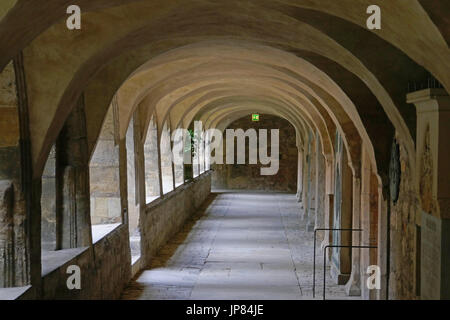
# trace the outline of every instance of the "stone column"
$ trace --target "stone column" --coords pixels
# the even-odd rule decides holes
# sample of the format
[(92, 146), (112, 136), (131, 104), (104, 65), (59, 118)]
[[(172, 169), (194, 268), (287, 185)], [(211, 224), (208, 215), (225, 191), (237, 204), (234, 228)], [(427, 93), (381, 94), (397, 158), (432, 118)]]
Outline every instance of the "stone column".
[(450, 97), (444, 89), (426, 89), (408, 94), (407, 99), (408, 103), (414, 103), (417, 111), (416, 157), (417, 187), (419, 191), (421, 222), (421, 232), (421, 273), (421, 299), (450, 299), (450, 260), (449, 256), (450, 248), (450, 165)]
[[(340, 164), (338, 161), (338, 166), (340, 169), (340, 177), (335, 178), (336, 189), (335, 205), (333, 219), (333, 228), (351, 228), (352, 224), (352, 216), (353, 178), (351, 170), (348, 163), (347, 153), (341, 139), (340, 142), (340, 149), (337, 155), (341, 157)], [(332, 250), (332, 256), (331, 271), (332, 277), (336, 280), (337, 284), (346, 284), (350, 278), (351, 266), (351, 250), (348, 248), (337, 248)], [(351, 233), (345, 232), (333, 231), (333, 244), (344, 245), (351, 245)]]
[(162, 136), (161, 132), (161, 128), (158, 127), (158, 121), (155, 114), (155, 121), (157, 136), (157, 143), (158, 163), (158, 173), (159, 185), (159, 189), (160, 197), (163, 197), (164, 192), (163, 190), (162, 163), (161, 165), (162, 157), (161, 159), (162, 154), (161, 149), (161, 136)]
[(302, 155), (302, 195), (301, 206), (303, 210), (301, 217), (303, 221), (307, 216), (309, 210), (308, 208), (307, 201), (308, 197), (309, 175), (309, 170), (310, 162), (309, 160), (310, 156), (308, 153), (308, 148), (307, 146)]
[(32, 208), (31, 199), (32, 189), (31, 182), (32, 178), (30, 149), (28, 125), (28, 108), (25, 87), (25, 78), (22, 59), (19, 55), (13, 63), (9, 63), (0, 74), (0, 287), (15, 287), (29, 285), (33, 279), (33, 285), (39, 288), (41, 275), (40, 252), (40, 204)]
[(56, 147), (56, 164), (57, 208), (57, 214), (61, 223), (59, 227), (57, 243), (58, 249), (64, 249), (88, 246), (92, 243), (90, 211), (89, 172), (86, 123), (84, 109), (84, 99), (83, 95), (67, 119), (65, 124), (57, 140)]
[[(334, 176), (333, 168), (334, 164), (333, 161), (326, 159), (325, 165), (326, 169), (326, 191), (324, 203), (324, 228), (331, 228), (333, 224), (334, 198), (334, 183), (333, 174)], [(331, 244), (331, 237), (332, 233), (329, 231), (325, 231), (321, 245), (322, 250), (327, 245)], [(331, 257), (331, 250), (328, 250), (329, 252), (328, 256)]]
[(300, 202), (302, 201), (303, 181), (303, 148), (301, 145), (297, 145), (298, 153), (298, 169), (297, 174), (298, 172), (297, 179), (297, 190), (296, 197), (299, 203)]
[[(325, 198), (326, 188), (326, 177), (325, 162), (325, 158), (322, 153), (322, 149), (321, 142), (319, 138), (317, 138), (316, 149), (316, 172), (315, 195), (316, 193), (315, 202), (315, 219), (314, 228), (324, 228), (325, 208), (325, 204), (326, 196)], [(324, 233), (323, 231), (318, 231), (317, 236), (318, 240), (323, 239)]]
[(130, 234), (132, 236), (138, 225), (140, 208), (139, 203), (139, 194), (137, 176), (138, 172), (136, 164), (137, 164), (136, 153), (136, 144), (137, 146), (136, 140), (137, 136), (135, 123), (137, 122), (133, 115), (128, 126), (125, 139), (127, 159), (126, 158), (127, 168), (127, 187), (128, 209), (128, 217), (127, 221), (129, 226)]
[(316, 209), (315, 206), (315, 199), (317, 198), (316, 191), (316, 159), (317, 155), (316, 152), (317, 138), (313, 135), (310, 141), (309, 158), (309, 170), (308, 187), (307, 204), (308, 208), (307, 219), (307, 225), (306, 227), (307, 231), (311, 232), (314, 230)]
[[(361, 183), (361, 166), (357, 163), (353, 163), (353, 194), (352, 217), (352, 228), (356, 229), (361, 227), (361, 214), (368, 215), (369, 211), (361, 210), (362, 190)], [(354, 248), (352, 249), (351, 262), (351, 273), (350, 278), (345, 287), (346, 293), (350, 296), (357, 296), (361, 295), (360, 266), (360, 259), (361, 249)], [(361, 240), (361, 232), (351, 232), (352, 241), (352, 245), (362, 245)], [(370, 184), (370, 164), (368, 174), (369, 182)]]
[(14, 286), (15, 281), (14, 280), (15, 273), (14, 272), (15, 259), (14, 248), (14, 237), (13, 204), (14, 189), (11, 181), (3, 180), (0, 183), (0, 259), (0, 288)]
[[(388, 272), (387, 263), (388, 251), (387, 249), (388, 245), (388, 241), (390, 241), (387, 236), (388, 217), (388, 203), (385, 196), (379, 198), (378, 206), (379, 204), (378, 213), (379, 211), (378, 221), (378, 238), (377, 261), (380, 268), (381, 274), (381, 290), (377, 290), (377, 300), (383, 300), (387, 299)], [(380, 186), (378, 190), (378, 195), (383, 195), (388, 192), (383, 193), (383, 186)]]
[(133, 233), (137, 230), (141, 230), (140, 226), (141, 216), (145, 207), (146, 203), (145, 171), (144, 148), (144, 143), (141, 134), (141, 130), (139, 116), (139, 112), (135, 112), (133, 118), (134, 116), (134, 141), (136, 174), (136, 191), (138, 210), (133, 220), (130, 219), (129, 231), (131, 236), (133, 236)]

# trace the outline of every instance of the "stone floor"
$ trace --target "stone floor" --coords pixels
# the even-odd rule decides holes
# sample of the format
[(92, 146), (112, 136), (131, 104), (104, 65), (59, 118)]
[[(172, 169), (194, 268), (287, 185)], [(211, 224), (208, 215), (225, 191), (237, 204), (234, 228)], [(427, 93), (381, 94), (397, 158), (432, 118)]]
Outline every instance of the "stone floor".
[[(294, 195), (278, 193), (228, 193), (215, 193), (198, 213), (160, 252), (148, 269), (139, 274), (123, 293), (122, 299), (189, 299), (212, 300), (216, 299), (233, 300), (247, 299), (252, 300), (279, 299), (283, 300), (304, 299), (312, 299), (312, 232), (305, 232), (305, 222), (300, 219), (300, 209)], [(327, 271), (327, 299), (349, 299), (344, 292), (344, 288), (333, 283)], [(316, 299), (322, 299), (322, 289), (323, 273), (321, 251), (317, 249), (317, 258)]]

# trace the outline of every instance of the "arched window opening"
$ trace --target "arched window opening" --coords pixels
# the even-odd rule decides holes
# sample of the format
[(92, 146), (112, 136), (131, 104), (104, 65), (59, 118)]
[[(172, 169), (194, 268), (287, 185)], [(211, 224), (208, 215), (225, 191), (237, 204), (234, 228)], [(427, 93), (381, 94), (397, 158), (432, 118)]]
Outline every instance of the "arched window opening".
[(163, 193), (166, 194), (174, 189), (173, 171), (172, 162), (171, 137), (170, 133), (170, 129), (168, 126), (167, 121), (164, 125), (161, 135), (160, 147), (161, 153), (161, 169), (163, 189)]
[(57, 225), (56, 202), (56, 152), (55, 145), (53, 145), (45, 165), (42, 177), (41, 207), (41, 247), (42, 251), (52, 251), (57, 250)]
[(139, 223), (140, 208), (138, 195), (137, 178), (138, 176), (136, 170), (137, 169), (136, 162), (135, 143), (140, 141), (135, 138), (135, 127), (134, 129), (135, 122), (133, 117), (130, 122), (126, 135), (126, 144), (127, 166), (128, 215), (130, 239), (130, 244), (132, 264), (137, 261), (141, 254), (140, 245), (141, 241)]
[(157, 129), (157, 125), (152, 116), (148, 129), (146, 139), (144, 145), (145, 176), (146, 194), (146, 203), (149, 203), (160, 197), (161, 193), (161, 189), (159, 175), (159, 165)]
[(201, 174), (205, 172), (205, 141), (204, 137), (205, 133), (203, 131), (199, 131), (199, 136), (198, 140), (199, 148), (199, 173)]
[(189, 148), (186, 149), (185, 145), (186, 135), (186, 131), (180, 128), (178, 128), (172, 135), (173, 146), (172, 147), (173, 154), (173, 158), (177, 160), (173, 162), (175, 178), (175, 187), (181, 186), (184, 182), (184, 163), (183, 165), (184, 158), (185, 151), (189, 151)]
[(114, 229), (122, 223), (122, 215), (120, 193), (119, 149), (116, 139), (116, 133), (117, 127), (114, 108), (110, 107), (105, 119), (93, 154), (91, 158), (89, 166), (90, 180), (90, 199), (91, 211), (92, 237), (94, 243)]
[(194, 178), (200, 175), (200, 164), (201, 154), (200, 156), (201, 150), (200, 146), (201, 144), (201, 132), (199, 129), (199, 125), (195, 124), (194, 125), (193, 130), (191, 135), (192, 141), (191, 140), (192, 146), (192, 160), (193, 176)]
[(205, 171), (207, 171), (211, 169), (211, 148), (210, 146), (211, 142), (211, 138), (209, 135), (208, 131), (205, 131)]

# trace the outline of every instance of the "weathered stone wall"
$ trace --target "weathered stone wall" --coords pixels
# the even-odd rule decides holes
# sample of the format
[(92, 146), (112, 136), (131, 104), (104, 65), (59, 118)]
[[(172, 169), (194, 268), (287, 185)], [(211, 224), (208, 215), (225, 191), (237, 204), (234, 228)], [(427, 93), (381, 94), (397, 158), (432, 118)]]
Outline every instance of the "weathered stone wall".
[[(268, 151), (268, 155), (270, 155), (271, 146), (270, 129), (279, 129), (279, 150), (280, 154), (279, 165), (279, 171), (274, 175), (268, 175), (264, 176), (260, 174), (260, 169), (269, 165), (255, 164), (248, 164), (248, 142), (246, 142), (246, 164), (213, 164), (212, 187), (218, 189), (238, 189), (297, 192), (297, 187), (298, 151), (296, 145), (296, 135), (294, 127), (286, 120), (275, 116), (262, 114), (259, 122), (253, 122), (250, 115), (237, 120), (230, 124), (227, 129), (241, 129), (246, 130), (252, 128), (258, 131), (260, 129), (267, 129), (268, 139), (267, 138)], [(226, 154), (225, 150), (226, 142), (226, 137), (224, 137), (224, 159)]]
[(13, 63), (9, 63), (0, 74), (0, 136), (1, 134), (0, 143), (0, 147), (10, 147), (18, 144), (19, 134), (19, 125), (18, 110), (17, 106), (18, 104), (16, 90), (16, 80), (14, 70)]
[[(131, 265), (129, 249), (128, 231), (125, 225), (122, 225), (94, 244), (93, 248), (86, 248), (72, 259), (43, 277), (42, 286), (42, 299), (115, 299), (119, 298), (123, 289), (130, 279), (131, 275)], [(71, 265), (75, 265), (80, 267), (81, 273), (81, 290), (69, 290), (66, 284), (68, 277), (67, 268)], [(68, 249), (71, 250), (81, 250), (79, 249)]]
[(162, 198), (156, 200), (147, 206), (144, 216), (141, 217), (141, 237), (142, 255), (141, 257), (143, 265), (148, 265), (155, 254), (175, 233), (179, 231), (186, 221), (205, 200), (209, 196), (211, 188), (211, 174), (209, 171), (193, 179), (193, 181), (179, 187)]
[[(73, 258), (69, 258), (64, 264), (45, 274), (42, 281), (42, 299), (118, 299), (122, 291), (131, 278), (131, 264), (128, 228), (123, 224), (98, 241), (91, 247), (64, 250), (69, 255), (73, 255)], [(205, 200), (210, 195), (211, 181), (211, 172), (206, 172), (189, 183), (178, 188), (148, 206), (142, 221), (142, 238), (144, 251), (141, 266), (147, 264), (157, 251), (183, 226), (186, 221)], [(81, 290), (68, 290), (67, 285), (67, 279), (71, 275), (67, 273), (67, 268), (71, 265), (78, 265), (81, 270)], [(19, 298), (22, 299), (35, 299), (34, 291), (29, 290)]]
[(11, 62), (0, 73), (0, 288), (7, 287), (21, 286), (29, 284), (30, 279), (29, 250), (29, 240), (26, 236), (27, 214), (22, 182), (25, 175), (22, 170), (23, 154), (20, 147), (19, 116), (19, 101), (17, 93), (18, 83), (15, 72), (15, 64)]
[(418, 198), (414, 188), (414, 184), (412, 174), (405, 147), (400, 141), (400, 148), (401, 178), (398, 201), (395, 203), (391, 200), (391, 219), (390, 224), (391, 230), (390, 265), (389, 288), (389, 299), (416, 299), (415, 291), (416, 277), (415, 271), (416, 261), (416, 211)]

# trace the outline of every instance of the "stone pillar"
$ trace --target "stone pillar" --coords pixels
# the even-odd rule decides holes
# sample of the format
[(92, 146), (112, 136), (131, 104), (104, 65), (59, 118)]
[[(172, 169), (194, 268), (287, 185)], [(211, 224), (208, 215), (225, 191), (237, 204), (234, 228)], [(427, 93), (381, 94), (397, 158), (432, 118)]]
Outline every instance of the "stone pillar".
[(158, 121), (156, 115), (154, 116), (155, 120), (157, 136), (157, 144), (158, 164), (158, 171), (159, 185), (160, 197), (163, 197), (164, 192), (163, 189), (163, 181), (162, 164), (162, 160), (161, 141), (161, 136), (162, 136), (161, 132), (161, 128), (158, 127)]
[[(301, 217), (303, 221), (307, 216), (309, 210), (308, 209), (307, 201), (308, 197), (309, 175), (309, 170), (310, 162), (309, 160), (310, 156), (308, 153), (308, 147), (305, 148), (307, 149), (303, 152), (302, 157), (302, 195), (301, 206), (303, 210)], [(308, 146), (309, 141), (306, 145)]]
[(146, 204), (146, 200), (145, 173), (144, 147), (143, 140), (141, 134), (141, 130), (139, 116), (139, 112), (134, 112), (134, 141), (136, 174), (136, 191), (138, 211), (136, 213), (134, 219), (130, 220), (129, 230), (131, 237), (135, 231), (139, 233), (140, 227), (140, 218), (142, 214)]
[(388, 224), (388, 208), (389, 204), (384, 195), (388, 193), (386, 192), (383, 193), (383, 186), (379, 186), (378, 194), (384, 196), (379, 198), (378, 205), (379, 206), (378, 210), (379, 214), (378, 219), (378, 238), (377, 261), (380, 268), (381, 274), (381, 290), (377, 290), (377, 300), (383, 300), (387, 299), (388, 272), (387, 262), (388, 254), (388, 241), (390, 241), (387, 236), (388, 234), (387, 230)]
[(137, 230), (136, 229), (138, 225), (139, 217), (139, 213), (140, 209), (139, 204), (137, 176), (136, 157), (136, 133), (135, 122), (137, 122), (133, 116), (130, 121), (126, 134), (125, 143), (126, 141), (127, 167), (127, 187), (128, 209), (128, 217), (127, 221), (129, 226), (130, 235), (134, 235), (130, 232)]
[[(316, 145), (316, 172), (315, 195), (316, 193), (315, 202), (315, 219), (314, 228), (324, 228), (325, 209), (326, 191), (326, 177), (325, 162), (325, 158), (322, 153), (322, 148), (320, 139), (318, 137)], [(324, 233), (323, 231), (318, 231), (317, 236), (318, 240), (323, 239)]]
[[(337, 166), (336, 164), (335, 194), (333, 224), (333, 228), (351, 228), (352, 224), (352, 197), (353, 179), (351, 170), (348, 163), (347, 153), (345, 149), (341, 138), (339, 137), (339, 141), (336, 156)], [(338, 284), (346, 284), (350, 278), (351, 266), (351, 250), (348, 248), (332, 248), (331, 270), (331, 274)], [(351, 233), (347, 232), (333, 231), (332, 236), (332, 243), (335, 245), (351, 245)]]
[[(334, 164), (333, 161), (326, 159), (325, 165), (326, 175), (326, 192), (324, 202), (324, 228), (331, 228), (333, 224), (334, 200), (334, 183), (333, 174), (334, 176), (333, 168)], [(331, 242), (332, 233), (328, 230), (324, 232), (323, 240), (321, 244), (322, 251), (327, 244), (328, 246)], [(331, 250), (328, 250), (329, 252), (328, 256), (331, 257)]]
[(0, 288), (5, 287), (13, 287), (15, 282), (14, 279), (15, 274), (14, 271), (15, 260), (14, 247), (14, 228), (13, 213), (14, 189), (11, 181), (3, 180), (0, 183), (0, 258), (1, 256), (0, 265)]
[(298, 201), (299, 202), (303, 201), (302, 200), (303, 182), (303, 148), (301, 145), (297, 145), (298, 153), (298, 167), (297, 186), (297, 190), (296, 197)]
[[(21, 55), (12, 62), (6, 66), (0, 74), (0, 287), (15, 287), (29, 285), (32, 279), (35, 286), (40, 287), (40, 204), (31, 210), (31, 193), (32, 189), (31, 182), (32, 177), (30, 149), (28, 127), (28, 110), (25, 87), (25, 78)], [(39, 272), (39, 278), (35, 277)]]
[(57, 213), (60, 223), (58, 234), (57, 245), (58, 249), (64, 249), (89, 246), (92, 242), (90, 212), (89, 172), (86, 122), (84, 110), (84, 99), (83, 95), (67, 119), (65, 124), (56, 142), (56, 164), (57, 208)]
[[(352, 228), (356, 229), (361, 227), (361, 215), (368, 215), (369, 211), (361, 210), (362, 193), (361, 178), (361, 166), (357, 163), (353, 163), (353, 194), (352, 217)], [(361, 295), (361, 286), (360, 263), (360, 258), (361, 250), (368, 250), (366, 249), (361, 249), (353, 248), (351, 256), (351, 273), (350, 278), (345, 287), (346, 293), (350, 296), (357, 296)], [(352, 245), (362, 245), (361, 240), (361, 232), (351, 232), (352, 241)], [(369, 165), (369, 170), (368, 174), (369, 182), (370, 184), (370, 163)]]
[(450, 165), (450, 97), (444, 89), (427, 89), (408, 94), (407, 99), (409, 103), (414, 103), (417, 111), (416, 157), (417, 187), (419, 191), (421, 222), (421, 256), (420, 261), (421, 295), (421, 299), (450, 299), (450, 260), (449, 256), (450, 248)]
[(310, 141), (309, 156), (309, 170), (308, 185), (307, 204), (308, 208), (307, 219), (307, 225), (306, 227), (307, 231), (312, 232), (314, 229), (316, 209), (315, 206), (315, 199), (317, 198), (316, 191), (316, 159), (317, 155), (316, 152), (317, 138), (313, 134)]

